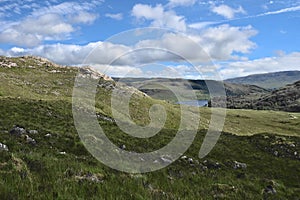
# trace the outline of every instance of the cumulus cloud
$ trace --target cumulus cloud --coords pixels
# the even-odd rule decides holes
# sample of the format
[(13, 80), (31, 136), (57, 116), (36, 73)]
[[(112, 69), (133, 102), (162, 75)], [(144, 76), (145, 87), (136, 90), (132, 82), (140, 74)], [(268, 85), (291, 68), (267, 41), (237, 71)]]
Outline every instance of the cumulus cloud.
[(116, 65), (105, 65), (97, 64), (92, 66), (94, 67), (94, 68), (102, 73), (108, 74), (109, 76), (114, 77), (141, 77), (145, 75), (145, 74), (141, 68), (125, 65), (120, 66)]
[(251, 37), (257, 34), (257, 31), (250, 26), (242, 27), (233, 27), (225, 24), (220, 26), (214, 27), (209, 28), (202, 31), (200, 35), (195, 38), (199, 40), (199, 43), (209, 54), (213, 59), (217, 60), (221, 60), (232, 59), (234, 53), (248, 53), (257, 46), (256, 44), (250, 40)]
[(147, 20), (151, 21), (151, 26), (160, 27), (165, 27), (174, 29), (180, 31), (186, 31), (186, 24), (184, 16), (178, 16), (174, 11), (170, 10), (165, 10), (163, 6), (159, 4), (153, 7), (149, 5), (143, 4), (136, 4), (133, 8), (131, 14), (139, 20)]
[(76, 24), (92, 24), (97, 17), (97, 15), (90, 12), (89, 11), (95, 7), (94, 3), (86, 3), (66, 2), (53, 6), (49, 6), (45, 8), (41, 8), (35, 9), (26, 17), (20, 20), (14, 22), (10, 21), (2, 21), (1, 25), (0, 34), (0, 43), (6, 43), (13, 44), (21, 46), (32, 47), (36, 46), (40, 44), (46, 40), (62, 40), (70, 38), (71, 33), (78, 29), (73, 27)]
[(293, 53), (281, 55), (281, 56), (272, 57), (268, 57), (252, 60), (247, 61), (233, 62), (225, 64), (223, 64), (223, 66), (220, 70), (220, 72), (224, 78), (230, 78), (240, 76), (246, 76), (252, 74), (254, 74), (272, 72), (290, 70), (299, 70), (300, 68), (300, 52), (293, 52)]
[(237, 13), (238, 15), (239, 13), (244, 14), (246, 13), (244, 9), (240, 6), (239, 7), (235, 9), (228, 6), (224, 4), (223, 4), (219, 6), (212, 6), (211, 11), (228, 19), (233, 19)]
[(71, 23), (78, 24), (91, 24), (97, 19), (98, 15), (96, 14), (90, 13), (83, 11), (81, 12), (80, 12), (76, 14), (69, 16), (69, 20)]
[[(149, 39), (137, 40), (136, 43), (129, 45), (114, 44), (106, 41), (102, 42), (90, 43), (86, 45), (73, 45), (61, 44), (41, 45), (37, 47), (25, 49), (21, 54), (30, 54), (43, 56), (62, 64), (80, 64), (89, 53), (93, 51), (93, 57), (89, 61), (96, 63), (106, 64), (112, 62), (113, 65), (133, 65), (147, 63), (168, 61), (175, 62), (184, 62), (187, 60), (194, 62), (208, 62), (212, 59), (217, 61), (229, 59), (236, 59), (235, 53), (247, 53), (255, 47), (255, 43), (251, 42), (250, 38), (257, 33), (251, 26), (243, 27), (232, 27), (228, 25), (220, 25), (222, 26), (208, 28), (194, 35), (185, 35), (177, 33), (168, 32), (164, 34), (156, 39)], [(128, 38), (137, 36), (131, 35), (127, 35)], [(14, 55), (15, 51), (11, 51), (11, 55)]]
[[(107, 64), (111, 63), (115, 65), (130, 65), (134, 62), (132, 59), (125, 56), (118, 59), (117, 58), (127, 53), (132, 48), (122, 45), (118, 45), (107, 42), (94, 42), (86, 45), (79, 45), (57, 44), (41, 45), (37, 47), (24, 49), (17, 51), (15, 50), (20, 48), (12, 48), (5, 54), (9, 56), (31, 55), (35, 55), (45, 57), (59, 64), (68, 65), (95, 64)], [(113, 62), (116, 58), (117, 59), (115, 62)], [(88, 56), (91, 52), (92, 54)], [(88, 60), (85, 59), (88, 58)]]
[(114, 14), (110, 13), (105, 14), (106, 17), (111, 18), (117, 20), (122, 20), (123, 18), (123, 14), (121, 13)]

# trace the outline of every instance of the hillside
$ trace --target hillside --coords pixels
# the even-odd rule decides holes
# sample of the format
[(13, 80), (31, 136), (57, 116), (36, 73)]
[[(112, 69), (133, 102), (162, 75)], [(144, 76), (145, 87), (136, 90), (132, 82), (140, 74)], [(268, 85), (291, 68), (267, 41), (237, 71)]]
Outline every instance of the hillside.
[[(108, 138), (118, 147), (114, 150), (121, 155), (125, 152), (150, 152), (162, 148), (172, 140), (177, 132), (180, 115), (180, 106), (154, 99), (135, 89), (116, 82), (106, 76), (87, 67), (83, 68), (60, 66), (42, 58), (27, 56), (15, 58), (0, 57), (0, 188), (0, 199), (160, 199), (299, 199), (300, 126), (300, 113), (293, 113), (270, 111), (238, 110), (228, 110), (222, 135), (210, 154), (202, 159), (197, 156), (211, 119), (211, 110), (222, 111), (218, 108), (200, 108), (201, 119), (196, 135), (192, 144), (182, 156), (171, 165), (166, 154), (153, 162), (170, 164), (166, 167), (149, 173), (134, 174), (122, 172), (108, 167), (94, 157), (83, 143), (83, 138), (78, 133), (75, 126), (72, 109), (72, 95), (76, 73), (80, 71), (85, 75), (98, 78), (96, 94), (96, 105), (97, 119)], [(148, 112), (152, 104), (159, 104), (164, 107), (167, 113), (166, 125), (156, 135), (148, 138), (135, 138), (122, 131), (112, 116), (111, 99), (112, 91), (117, 88), (121, 94), (132, 94), (130, 105), (130, 115), (136, 123), (142, 125), (149, 124), (150, 118)], [(188, 107), (191, 122), (198, 108)], [(98, 137), (88, 137), (93, 143), (102, 139)], [(87, 126), (87, 131), (93, 128)]]
[(225, 80), (225, 82), (231, 83), (242, 84), (247, 84), (256, 85), (263, 88), (270, 89), (277, 89), (286, 85), (289, 84), (293, 83), (299, 80), (300, 80), (300, 71), (280, 71), (282, 72), (277, 72), (261, 74), (256, 74), (243, 77), (234, 78)]
[(210, 99), (209, 93), (210, 95), (207, 85), (209, 85), (213, 88), (222, 88), (224, 84), (225, 91), (227, 96), (238, 96), (250, 94), (260, 96), (260, 95), (268, 92), (268, 90), (254, 85), (244, 85), (231, 83), (223, 83), (218, 81), (210, 80), (191, 80), (179, 79), (157, 78), (124, 78), (120, 79), (115, 77), (114, 80), (122, 82), (126, 85), (134, 87), (154, 98), (163, 100), (167, 100), (171, 102), (177, 102), (177, 97), (172, 93), (171, 89), (179, 93), (188, 100), (194, 99), (189, 95), (190, 90), (191, 91), (195, 92), (197, 99)]
[[(300, 112), (300, 80), (292, 84), (289, 84), (279, 89), (263, 94), (259, 96), (254, 96), (250, 94), (238, 96), (227, 96), (227, 108), (238, 109), (244, 108), (245, 109), (269, 110), (279, 110), (291, 112)], [(217, 102), (220, 100), (217, 97), (212, 99)]]
[(300, 112), (300, 81), (294, 82), (296, 83), (286, 85), (286, 86), (279, 89), (271, 92), (270, 94), (266, 94), (256, 101), (256, 105), (259, 109), (272, 108), (279, 110), (282, 110), (292, 112)]

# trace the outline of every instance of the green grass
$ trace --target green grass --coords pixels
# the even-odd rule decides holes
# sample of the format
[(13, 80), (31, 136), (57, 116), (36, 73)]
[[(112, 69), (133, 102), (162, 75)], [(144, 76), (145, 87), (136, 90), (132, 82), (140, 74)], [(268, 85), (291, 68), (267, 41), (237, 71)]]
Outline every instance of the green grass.
[[(192, 165), (186, 160), (180, 159), (163, 169), (149, 173), (141, 174), (129, 174), (111, 169), (95, 159), (86, 149), (82, 143), (73, 123), (71, 98), (75, 69), (60, 69), (63, 73), (48, 73), (56, 67), (46, 65), (39, 68), (0, 68), (1, 83), (0, 90), (0, 142), (8, 145), (9, 151), (0, 151), (0, 193), (1, 199), (299, 199), (300, 185), (299, 157), (295, 156), (294, 152), (300, 153), (300, 141), (299, 132), (300, 114), (270, 111), (228, 110), (223, 133), (216, 145), (208, 156), (202, 159), (197, 158), (211, 115), (211, 108), (200, 108), (201, 117), (197, 135), (192, 145), (184, 154), (194, 161)], [(126, 150), (138, 152), (148, 152), (161, 148), (173, 138), (177, 131), (180, 114), (178, 105), (173, 105), (166, 102), (149, 98), (137, 93), (131, 99), (130, 113), (136, 123), (144, 125), (149, 123), (148, 109), (154, 104), (160, 104), (165, 106), (168, 116), (166, 126), (156, 135), (147, 139), (140, 139), (134, 138), (122, 132), (115, 123), (103, 120), (98, 121), (109, 139), (117, 145), (126, 144)], [(23, 137), (12, 136), (8, 133), (15, 124), (23, 126), (28, 130), (35, 129), (40, 133), (30, 136), (38, 142), (35, 146), (27, 143)], [(109, 91), (99, 88), (96, 107), (97, 112), (107, 116), (111, 116)], [(248, 164), (246, 169), (233, 169), (234, 160)], [(264, 194), (263, 190), (270, 184), (276, 189), (277, 194)], [(98, 178), (98, 183), (84, 177), (92, 175)], [(35, 61), (30, 59), (26, 65), (37, 65)], [(189, 107), (191, 115), (196, 112), (194, 107)], [(50, 93), (57, 90), (61, 95)], [(220, 167), (213, 167), (218, 162)], [(18, 58), (13, 62), (21, 62)], [(216, 107), (216, 112), (222, 111)], [(44, 136), (51, 133), (49, 138)], [(65, 156), (59, 152), (66, 152)]]

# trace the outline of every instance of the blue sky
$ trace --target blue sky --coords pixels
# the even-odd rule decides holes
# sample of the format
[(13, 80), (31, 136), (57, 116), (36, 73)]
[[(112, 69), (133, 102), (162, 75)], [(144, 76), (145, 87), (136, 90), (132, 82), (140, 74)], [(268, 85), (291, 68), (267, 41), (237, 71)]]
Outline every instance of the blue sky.
[[(51, 0), (46, 1), (24, 0), (0, 0), (0, 54), (8, 56), (33, 55), (41, 56), (63, 65), (75, 65), (90, 64), (99, 70), (112, 76), (165, 77), (204, 78), (228, 78), (258, 73), (300, 69), (300, 0), (275, 0), (271, 1), (263, 0), (258, 1), (248, 0), (209, 1), (197, 0), (133, 1), (98, 1), (73, 1)], [(149, 31), (149, 27), (163, 28), (162, 33), (157, 28), (154, 32), (143, 34), (136, 34), (136, 28), (144, 28)], [(205, 52), (207, 56), (202, 56), (201, 51)], [(180, 57), (174, 55), (170, 52), (177, 53)], [(202, 49), (197, 49), (195, 43)], [(209, 63), (207, 57), (211, 58)]]

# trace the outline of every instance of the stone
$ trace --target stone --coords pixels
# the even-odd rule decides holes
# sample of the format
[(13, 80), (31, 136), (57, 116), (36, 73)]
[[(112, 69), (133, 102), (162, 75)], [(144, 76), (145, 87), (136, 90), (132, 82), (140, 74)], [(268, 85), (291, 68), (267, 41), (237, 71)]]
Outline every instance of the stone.
[(126, 147), (123, 143), (120, 147), (120, 149), (125, 150), (126, 148)]
[(38, 131), (36, 130), (29, 130), (28, 133), (31, 134), (38, 134)]
[(236, 169), (246, 169), (247, 168), (247, 164), (245, 163), (240, 162), (236, 161), (234, 161), (234, 163), (233, 168)]
[(35, 145), (36, 143), (35, 139), (32, 138), (27, 135), (25, 135), (26, 142), (30, 144)]
[(104, 177), (103, 175), (98, 173), (99, 174), (94, 174), (89, 172), (84, 175), (79, 175), (75, 176), (76, 179), (80, 181), (88, 181), (92, 182), (99, 183), (103, 182)]
[(181, 156), (181, 159), (185, 159), (183, 160), (187, 159), (187, 156), (183, 155), (185, 156)]
[(275, 188), (271, 185), (268, 185), (264, 190), (265, 193), (270, 194), (276, 194), (277, 192)]
[(8, 151), (8, 149), (7, 145), (0, 143), (0, 151), (5, 150), (3, 151)]
[(53, 136), (52, 135), (48, 133), (48, 134), (45, 135), (45, 137), (49, 138), (49, 137)]
[(278, 156), (278, 151), (274, 151), (274, 156)]
[(291, 142), (290, 147), (295, 148), (296, 146), (296, 145), (292, 143)]
[(221, 167), (220, 163), (206, 160), (203, 161), (203, 165), (204, 165), (209, 169), (220, 169)]
[(17, 125), (16, 125), (10, 130), (10, 134), (20, 136), (24, 134), (26, 134), (26, 132), (25, 128), (21, 127), (20, 127)]

